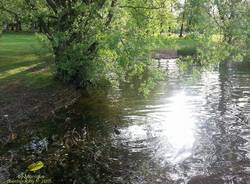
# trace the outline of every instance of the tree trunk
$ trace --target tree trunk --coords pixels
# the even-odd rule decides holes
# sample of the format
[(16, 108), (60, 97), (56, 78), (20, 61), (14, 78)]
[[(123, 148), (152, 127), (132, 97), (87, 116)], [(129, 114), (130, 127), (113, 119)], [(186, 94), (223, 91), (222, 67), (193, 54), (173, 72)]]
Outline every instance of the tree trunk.
[(186, 4), (186, 0), (184, 2), (184, 3), (182, 19), (180, 32), (179, 37), (183, 37), (184, 26), (185, 16), (185, 10)]
[(184, 22), (182, 22), (180, 32), (179, 37), (183, 37), (183, 32), (184, 26)]
[[(22, 30), (21, 21), (17, 14), (11, 13), (14, 14), (14, 21), (11, 23), (9, 25), (11, 29), (11, 31), (13, 31), (18, 32)], [(7, 11), (10, 12), (12, 11)]]
[(15, 28), (16, 32), (18, 32), (22, 31), (22, 27), (21, 22), (19, 18), (16, 19)]
[(168, 34), (171, 35), (172, 30), (170, 25), (168, 28)]
[(12, 31), (16, 30), (14, 28), (14, 24), (12, 23), (10, 24), (11, 30)]
[(33, 32), (35, 32), (36, 29), (35, 22), (32, 21), (30, 24), (30, 30)]
[(10, 31), (9, 30), (9, 25), (7, 21), (4, 23), (4, 29), (2, 29), (6, 32)]

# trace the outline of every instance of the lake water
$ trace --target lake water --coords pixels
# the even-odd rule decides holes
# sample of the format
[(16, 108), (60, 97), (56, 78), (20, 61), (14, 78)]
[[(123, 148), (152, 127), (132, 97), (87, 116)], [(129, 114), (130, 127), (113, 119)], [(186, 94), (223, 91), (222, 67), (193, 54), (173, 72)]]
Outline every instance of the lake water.
[(91, 92), (91, 94), (84, 94), (76, 105), (56, 114), (52, 121), (33, 124), (22, 128), (18, 142), (8, 148), (14, 156), (14, 160), (11, 166), (13, 176), (25, 170), (29, 164), (38, 161), (43, 161), (46, 166), (37, 173), (46, 176), (56, 183), (98, 183), (169, 184), (201, 183), (222, 184), (250, 184), (250, 63), (223, 63), (208, 70), (201, 69), (197, 67), (191, 67), (186, 71), (181, 70), (176, 64), (175, 60), (162, 60), (156, 64), (165, 69), (168, 74), (165, 81), (161, 82), (149, 97), (145, 98), (128, 88), (117, 90)]

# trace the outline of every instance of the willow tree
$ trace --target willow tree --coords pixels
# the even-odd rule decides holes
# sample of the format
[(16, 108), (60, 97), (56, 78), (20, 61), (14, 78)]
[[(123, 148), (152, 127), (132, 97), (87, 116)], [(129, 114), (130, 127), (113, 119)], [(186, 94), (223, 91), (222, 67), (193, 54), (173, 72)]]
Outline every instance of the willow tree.
[(226, 41), (230, 43), (231, 42), (239, 36), (239, 34), (246, 35), (244, 34), (248, 31), (249, 33), (249, 13), (250, 3), (249, 1), (241, 0), (225, 0), (217, 1), (219, 0), (214, 0), (213, 2), (214, 10), (211, 15), (212, 15), (217, 25), (221, 30), (223, 34), (225, 41)]
[[(59, 0), (39, 0), (35, 1), (31, 0), (25, 0), (26, 5), (31, 11), (31, 16), (37, 21), (41, 27), (43, 32), (51, 42), (55, 57), (55, 61), (57, 68), (57, 76), (62, 79), (76, 84), (80, 86), (85, 86), (88, 82), (92, 83), (98, 80), (107, 79), (110, 81), (115, 81), (119, 78), (125, 81), (133, 76), (148, 76), (150, 68), (149, 53), (147, 53), (149, 46), (149, 39), (151, 35), (159, 33), (159, 23), (158, 18), (164, 14), (171, 15), (169, 1), (157, 0), (152, 1), (146, 0)], [(166, 16), (161, 19), (167, 19)]]
[[(229, 55), (241, 56), (242, 60), (245, 57), (249, 57), (249, 37), (250, 33), (249, 18), (250, 2), (245, 0), (214, 0), (210, 1), (211, 5), (211, 10), (210, 8), (209, 14), (213, 19), (215, 24), (218, 31), (217, 34), (221, 35), (223, 39), (223, 43), (220, 43), (227, 47), (230, 51)], [(236, 60), (240, 60), (239, 58)]]
[[(194, 0), (185, 0), (184, 3), (185, 11), (182, 11), (182, 28), (185, 24), (185, 29), (190, 33), (200, 39), (202, 47), (198, 48), (200, 54), (205, 56), (206, 60), (202, 57), (203, 62), (211, 62), (214, 58), (216, 61), (228, 59), (234, 59), (235, 55), (237, 60), (242, 60), (245, 56), (249, 55), (249, 36), (250, 32), (249, 25), (249, 12), (250, 2), (243, 0), (202, 0), (198, 1)], [(181, 31), (180, 36), (182, 36), (183, 28)]]

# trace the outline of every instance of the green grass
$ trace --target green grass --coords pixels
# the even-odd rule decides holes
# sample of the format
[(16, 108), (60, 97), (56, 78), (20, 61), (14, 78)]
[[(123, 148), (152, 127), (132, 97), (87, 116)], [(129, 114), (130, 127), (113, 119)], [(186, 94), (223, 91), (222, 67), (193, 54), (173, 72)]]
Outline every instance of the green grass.
[(194, 55), (196, 54), (196, 50), (199, 44), (197, 40), (190, 38), (186, 37), (180, 38), (176, 35), (170, 35), (172, 36), (166, 35), (160, 35), (162, 36), (155, 37), (152, 41), (154, 46), (153, 47), (154, 50), (173, 50), (177, 51), (178, 55), (186, 56), (189, 55)]
[[(1, 35), (0, 40), (0, 86), (13, 83), (11, 82), (19, 83), (22, 85), (34, 88), (37, 88), (47, 86), (54, 84), (53, 75), (53, 58), (51, 54), (49, 49), (45, 46), (39, 40), (34, 34), (22, 33), (6, 33)], [(164, 36), (160, 36), (151, 40), (154, 45), (152, 49), (160, 49), (177, 50), (178, 54), (183, 55), (192, 55), (196, 50), (198, 43), (194, 40), (190, 38), (179, 38), (176, 36)]]
[(53, 59), (51, 54), (48, 48), (43, 47), (43, 44), (41, 44), (34, 34), (30, 34), (20, 33), (19, 34), (13, 33), (5, 33), (0, 38), (0, 85), (10, 84), (13, 82), (17, 82), (29, 87), (37, 88), (46, 86), (50, 85), (54, 82), (52, 72)]

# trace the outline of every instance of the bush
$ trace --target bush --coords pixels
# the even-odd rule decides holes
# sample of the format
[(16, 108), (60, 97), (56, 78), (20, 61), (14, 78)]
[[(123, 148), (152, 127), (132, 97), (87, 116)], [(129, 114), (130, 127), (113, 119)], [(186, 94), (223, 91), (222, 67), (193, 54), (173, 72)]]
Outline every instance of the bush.
[(179, 56), (195, 56), (197, 54), (197, 50), (196, 47), (183, 47), (185, 48), (181, 48), (177, 50), (178, 57)]

